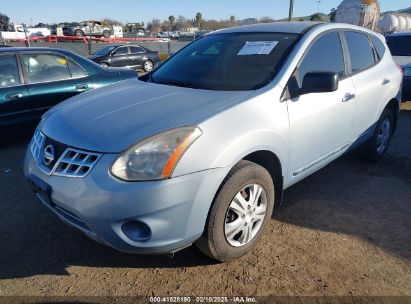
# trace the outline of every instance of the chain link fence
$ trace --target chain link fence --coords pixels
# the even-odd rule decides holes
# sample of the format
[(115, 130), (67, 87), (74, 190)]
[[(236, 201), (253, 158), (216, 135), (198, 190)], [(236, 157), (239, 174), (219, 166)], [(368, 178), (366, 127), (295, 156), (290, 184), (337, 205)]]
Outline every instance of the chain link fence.
[[(101, 48), (115, 44), (96, 42), (87, 43), (81, 42), (51, 42), (53, 43), (39, 42), (31, 41), (31, 47), (43, 47), (58, 48), (66, 50), (71, 51), (78, 54), (83, 56), (87, 56), (95, 52)], [(168, 42), (150, 42), (138, 41), (127, 44), (132, 45), (139, 45), (145, 47), (149, 49), (157, 52), (162, 55), (169, 54), (175, 52), (179, 50), (189, 43), (189, 41), (174, 41), (172, 40)], [(25, 43), (8, 42), (7, 44), (11, 46), (18, 47), (26, 47)]]

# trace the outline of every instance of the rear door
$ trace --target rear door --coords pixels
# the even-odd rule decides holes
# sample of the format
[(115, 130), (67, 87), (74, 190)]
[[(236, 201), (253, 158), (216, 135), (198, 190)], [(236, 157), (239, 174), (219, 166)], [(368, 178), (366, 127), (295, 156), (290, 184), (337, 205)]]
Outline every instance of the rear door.
[(136, 66), (142, 66), (143, 64), (146, 53), (144, 49), (138, 46), (130, 46), (130, 57), (132, 61), (133, 64), (131, 65)]
[(30, 128), (33, 124), (33, 120), (30, 105), (28, 99), (28, 94), (27, 89), (23, 82), (21, 72), (18, 61), (17, 55), (13, 53), (4, 53), (0, 55), (0, 136), (2, 137), (11, 135)]
[(344, 34), (349, 54), (348, 58), (350, 66), (350, 77), (352, 77), (356, 91), (356, 100), (354, 130), (354, 136), (358, 137), (372, 131), (372, 126), (377, 122), (381, 104), (385, 98), (385, 91), (390, 84), (391, 80), (391, 75), (386, 70), (384, 66), (377, 63), (379, 61), (367, 34), (362, 32), (350, 31), (344, 31)]
[(287, 101), (289, 114), (291, 146), (290, 165), (290, 178), (295, 182), (317, 170), (343, 153), (349, 146), (352, 129), (355, 97), (355, 91), (352, 80), (346, 76), (347, 67), (345, 63), (340, 32), (332, 31), (321, 35), (313, 42), (302, 59), (289, 83), (289, 88), (292, 84), (300, 88), (305, 75), (310, 72), (334, 72), (340, 75), (338, 90), (334, 92), (306, 94)]
[(110, 65), (114, 67), (123, 67), (132, 65), (132, 63), (130, 60), (129, 47), (127, 46), (121, 46), (117, 48), (111, 53)]
[(42, 114), (53, 106), (68, 98), (88, 90), (92, 88), (92, 79), (85, 71), (82, 67), (71, 59), (57, 53), (51, 52), (25, 52), (20, 54), (24, 74), (29, 96), (28, 98), (33, 114), (38, 120)]

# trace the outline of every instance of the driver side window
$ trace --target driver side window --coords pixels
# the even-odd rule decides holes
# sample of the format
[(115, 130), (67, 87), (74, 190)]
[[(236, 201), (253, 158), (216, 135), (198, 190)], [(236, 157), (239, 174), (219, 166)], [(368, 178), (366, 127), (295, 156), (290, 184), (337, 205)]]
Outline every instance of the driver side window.
[(338, 32), (331, 32), (323, 35), (315, 41), (306, 54), (303, 60), (298, 67), (295, 74), (298, 85), (301, 88), (304, 77), (307, 73), (314, 72), (333, 72), (339, 74), (340, 77), (344, 76), (345, 70), (344, 58), (340, 38)]

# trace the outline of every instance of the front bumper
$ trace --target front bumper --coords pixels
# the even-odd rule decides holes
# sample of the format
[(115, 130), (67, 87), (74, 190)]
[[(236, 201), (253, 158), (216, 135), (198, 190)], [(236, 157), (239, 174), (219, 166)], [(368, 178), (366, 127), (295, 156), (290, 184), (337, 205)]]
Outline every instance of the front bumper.
[(405, 77), (403, 78), (402, 93), (402, 102), (411, 101), (411, 77)]
[(29, 149), (27, 149), (25, 158), (24, 171), (26, 177), (38, 179), (50, 186), (51, 190), (49, 201), (39, 194), (40, 200), (66, 223), (80, 230), (93, 239), (123, 252), (132, 253), (163, 253), (172, 252), (190, 245), (202, 235), (210, 206), (217, 190), (230, 168), (213, 169), (160, 181), (134, 182), (123, 182), (111, 176), (108, 169), (118, 155), (111, 154), (103, 155), (91, 172), (84, 178), (72, 177), (50, 176), (40, 171)]

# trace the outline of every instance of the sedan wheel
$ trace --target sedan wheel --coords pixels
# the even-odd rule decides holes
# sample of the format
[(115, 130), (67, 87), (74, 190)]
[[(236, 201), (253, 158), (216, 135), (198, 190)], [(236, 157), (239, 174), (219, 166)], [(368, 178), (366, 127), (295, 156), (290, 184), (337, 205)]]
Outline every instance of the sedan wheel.
[(153, 70), (154, 66), (153, 62), (150, 60), (146, 60), (143, 65), (143, 69), (145, 72), (149, 72)]

